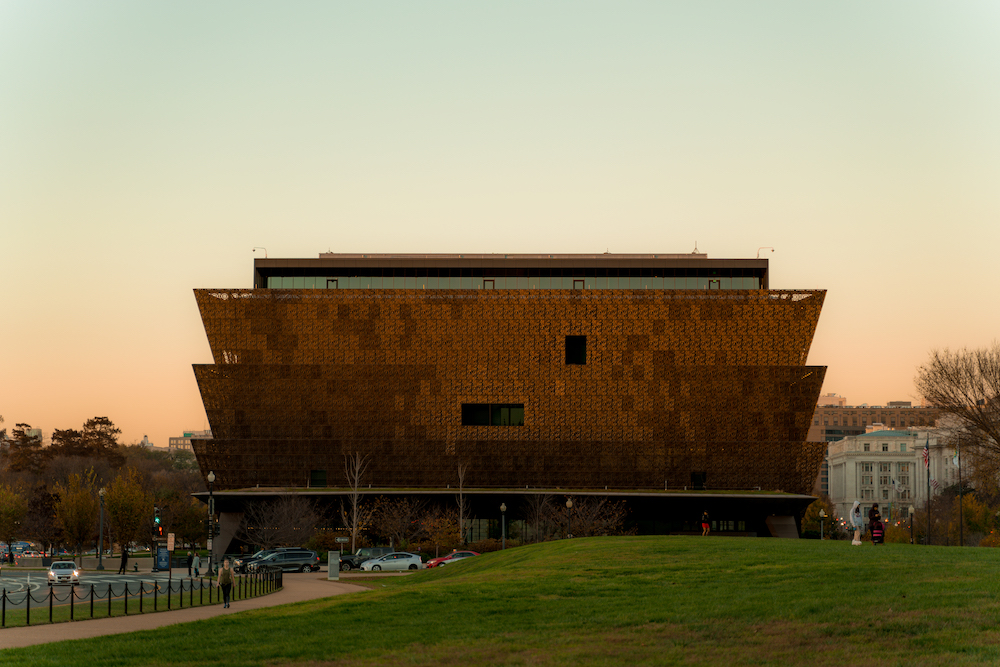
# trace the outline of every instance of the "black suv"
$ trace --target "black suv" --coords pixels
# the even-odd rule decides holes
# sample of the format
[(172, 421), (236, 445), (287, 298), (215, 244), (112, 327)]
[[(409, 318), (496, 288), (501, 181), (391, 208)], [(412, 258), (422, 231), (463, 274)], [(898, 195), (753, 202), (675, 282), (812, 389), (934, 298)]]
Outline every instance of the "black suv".
[(348, 571), (359, 568), (362, 563), (370, 559), (379, 557), (395, 552), (391, 547), (362, 547), (357, 550), (355, 554), (345, 554), (340, 557), (340, 569), (343, 571)]
[(298, 550), (287, 550), (274, 553), (263, 558), (246, 564), (247, 569), (252, 572), (269, 565), (277, 565), (284, 571), (297, 571), (301, 572), (316, 571), (320, 570), (320, 556), (314, 551), (300, 549)]
[(274, 554), (284, 552), (314, 553), (301, 547), (277, 547), (271, 549), (261, 550), (250, 556), (234, 559), (232, 562), (232, 566), (235, 572), (240, 573), (246, 573), (250, 571), (252, 565)]

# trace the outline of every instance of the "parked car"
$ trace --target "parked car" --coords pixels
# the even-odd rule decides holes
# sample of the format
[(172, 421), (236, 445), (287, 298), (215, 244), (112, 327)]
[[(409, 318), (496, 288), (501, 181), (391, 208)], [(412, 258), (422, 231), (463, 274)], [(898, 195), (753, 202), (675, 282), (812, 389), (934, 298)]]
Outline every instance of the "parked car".
[(353, 554), (345, 554), (340, 557), (340, 569), (344, 571), (348, 571), (359, 568), (364, 562), (370, 559), (393, 553), (393, 549), (389, 547), (361, 547)]
[(427, 561), (426, 567), (431, 568), (452, 563), (467, 558), (480, 555), (479, 553), (471, 551), (456, 551), (444, 556), (435, 558)]
[(247, 573), (249, 564), (252, 562), (258, 561), (276, 552), (276, 549), (267, 549), (265, 550), (260, 550), (251, 555), (234, 559), (232, 562), (232, 568), (237, 573)]
[(365, 561), (361, 566), (361, 569), (367, 571), (373, 571), (412, 570), (416, 570), (424, 567), (419, 556), (414, 554), (403, 552), (395, 552), (383, 556)]
[(295, 551), (293, 552), (311, 553), (310, 551), (301, 547), (277, 547), (271, 549), (261, 550), (248, 557), (237, 558), (232, 560), (232, 567), (236, 573), (245, 573), (249, 571), (250, 564), (260, 561), (276, 553)]
[(55, 584), (66, 584), (75, 585), (79, 584), (79, 570), (77, 564), (71, 561), (56, 561), (50, 565), (47, 575), (48, 585), (51, 586)]
[(254, 572), (268, 565), (277, 565), (284, 571), (296, 571), (303, 572), (320, 570), (320, 558), (315, 551), (301, 550), (289, 550), (274, 553), (262, 559), (252, 562), (248, 565), (249, 571)]

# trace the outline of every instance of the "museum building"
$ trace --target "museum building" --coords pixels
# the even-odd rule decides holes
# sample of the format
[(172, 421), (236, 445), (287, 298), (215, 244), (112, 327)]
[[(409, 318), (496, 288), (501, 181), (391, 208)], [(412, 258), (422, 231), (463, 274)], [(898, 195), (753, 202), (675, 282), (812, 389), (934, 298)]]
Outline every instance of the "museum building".
[(203, 474), (214, 471), (217, 491), (280, 487), (320, 492), (345, 487), (344, 456), (359, 452), (371, 459), (365, 481), (374, 488), (449, 493), (459, 484), (488, 493), (500, 490), (571, 490), (622, 496), (709, 489), (734, 493), (771, 490), (808, 499), (826, 444), (806, 441), (826, 367), (805, 365), (826, 291), (770, 290), (767, 259), (709, 259), (705, 254), (487, 255), (323, 254), (315, 259), (256, 259), (252, 289), (199, 289), (194, 291), (215, 364), (193, 366), (213, 436), (191, 442)]

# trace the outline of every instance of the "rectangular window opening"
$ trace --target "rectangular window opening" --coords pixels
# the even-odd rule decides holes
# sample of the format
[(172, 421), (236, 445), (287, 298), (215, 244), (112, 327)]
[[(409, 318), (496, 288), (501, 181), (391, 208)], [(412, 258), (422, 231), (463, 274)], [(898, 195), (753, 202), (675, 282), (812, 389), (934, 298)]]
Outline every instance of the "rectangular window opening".
[(587, 337), (576, 335), (574, 336), (566, 336), (565, 341), (565, 361), (566, 365), (586, 365), (587, 347)]
[(524, 426), (524, 404), (462, 404), (462, 426)]

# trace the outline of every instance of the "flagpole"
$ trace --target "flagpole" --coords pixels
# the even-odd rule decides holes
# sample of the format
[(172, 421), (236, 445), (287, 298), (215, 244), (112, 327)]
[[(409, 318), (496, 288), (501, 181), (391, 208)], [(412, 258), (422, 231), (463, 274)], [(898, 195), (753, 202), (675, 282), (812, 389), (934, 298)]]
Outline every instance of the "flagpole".
[(927, 483), (927, 531), (925, 545), (930, 546), (931, 527), (930, 504), (930, 495), (931, 491), (930, 478), (929, 440), (929, 435), (928, 433), (925, 443), (925, 450), (924, 452)]
[(962, 500), (963, 496), (962, 489), (961, 455), (960, 451), (961, 435), (959, 437), (956, 448), (956, 454), (958, 459), (959, 479), (959, 498), (960, 520), (960, 547), (964, 546), (964, 524)]

